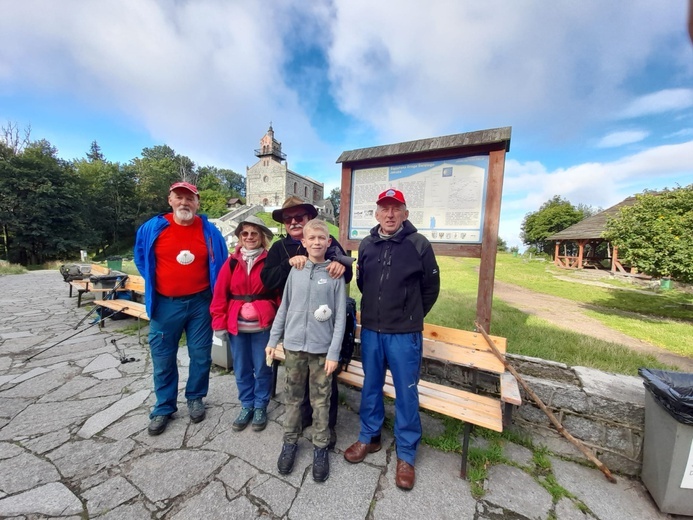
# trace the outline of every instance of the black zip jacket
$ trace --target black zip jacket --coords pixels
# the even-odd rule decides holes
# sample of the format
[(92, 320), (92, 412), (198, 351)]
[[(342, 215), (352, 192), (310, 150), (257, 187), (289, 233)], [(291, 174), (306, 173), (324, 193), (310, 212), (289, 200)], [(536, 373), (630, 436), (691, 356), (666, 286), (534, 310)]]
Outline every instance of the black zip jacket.
[(361, 325), (367, 329), (384, 333), (396, 333), (419, 332), (423, 330), (424, 318), (432, 308), (439, 294), (440, 286), (439, 268), (430, 242), (422, 235), (418, 233), (414, 225), (405, 220), (401, 231), (390, 239), (384, 240), (378, 235), (379, 225), (372, 228), (369, 236), (363, 239), (359, 247), (357, 274), (357, 284), (362, 293), (361, 306)]

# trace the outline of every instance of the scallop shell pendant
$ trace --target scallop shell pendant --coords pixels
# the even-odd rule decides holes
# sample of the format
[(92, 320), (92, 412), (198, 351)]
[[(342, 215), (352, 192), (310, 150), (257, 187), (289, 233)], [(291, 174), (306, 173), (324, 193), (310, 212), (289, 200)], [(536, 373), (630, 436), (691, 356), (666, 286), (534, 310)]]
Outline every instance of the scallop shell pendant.
[(314, 313), (314, 317), (321, 322), (327, 321), (332, 315), (332, 310), (325, 304), (319, 306)]
[(176, 258), (179, 264), (184, 265), (188, 265), (192, 263), (195, 259), (195, 256), (188, 250), (181, 250), (179, 254), (178, 254)]

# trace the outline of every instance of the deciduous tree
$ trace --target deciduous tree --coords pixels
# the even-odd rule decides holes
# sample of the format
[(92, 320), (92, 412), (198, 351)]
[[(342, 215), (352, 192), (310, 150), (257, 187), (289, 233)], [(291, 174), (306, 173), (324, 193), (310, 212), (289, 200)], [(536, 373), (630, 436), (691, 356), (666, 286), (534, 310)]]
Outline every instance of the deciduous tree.
[(546, 202), (535, 212), (526, 214), (522, 224), (521, 238), (524, 244), (535, 247), (538, 253), (554, 253), (546, 238), (582, 220), (585, 216), (584, 210), (578, 209), (567, 200), (556, 195)]
[(339, 222), (340, 209), (341, 203), (341, 188), (333, 188), (330, 193), (328, 198), (331, 202), (333, 206), (334, 210), (335, 218), (336, 222)]
[(634, 205), (622, 208), (617, 216), (608, 220), (604, 235), (618, 250), (618, 256), (625, 262), (637, 267), (640, 271), (652, 276), (669, 277), (686, 282), (693, 282), (693, 185), (660, 192), (647, 192), (636, 196), (637, 201)]
[(3, 243), (7, 260), (25, 265), (35, 265), (50, 260), (63, 258), (69, 253), (79, 249), (86, 235), (86, 224), (81, 215), (80, 184), (71, 164), (58, 159), (56, 150), (48, 141), (42, 140), (31, 144), (22, 151), (7, 158), (0, 159), (0, 224), (3, 230)]

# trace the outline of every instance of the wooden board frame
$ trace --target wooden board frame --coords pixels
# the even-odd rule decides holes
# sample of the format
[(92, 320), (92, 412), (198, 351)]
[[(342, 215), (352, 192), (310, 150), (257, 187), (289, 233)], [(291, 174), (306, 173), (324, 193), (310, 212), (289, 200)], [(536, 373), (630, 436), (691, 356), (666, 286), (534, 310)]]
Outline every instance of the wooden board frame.
[[(481, 258), (477, 296), (477, 314), (476, 319), (486, 330), (490, 331), (493, 293), (505, 156), (510, 144), (510, 127), (444, 137), (344, 152), (337, 161), (342, 164), (341, 199), (339, 225), (340, 230), (339, 241), (347, 251), (358, 250), (360, 240), (354, 240), (348, 237), (349, 222), (351, 218), (352, 170), (391, 165), (406, 162), (441, 160), (448, 158), (469, 157), (486, 154), (489, 158), (487, 185), (483, 219), (483, 235), (481, 244), (473, 244), (431, 243), (436, 255), (476, 258)], [(439, 147), (439, 143), (447, 143), (447, 146)]]

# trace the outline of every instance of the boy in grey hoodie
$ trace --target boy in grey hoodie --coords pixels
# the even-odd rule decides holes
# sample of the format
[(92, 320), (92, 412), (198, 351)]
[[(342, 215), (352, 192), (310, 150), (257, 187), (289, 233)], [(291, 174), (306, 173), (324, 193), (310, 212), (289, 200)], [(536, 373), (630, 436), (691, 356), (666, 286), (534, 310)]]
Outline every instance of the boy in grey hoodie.
[(272, 327), (266, 352), (269, 363), (273, 359), (276, 346), (282, 336), (285, 355), (286, 391), (283, 447), (278, 460), (278, 470), (280, 474), (289, 474), (293, 468), (301, 426), (300, 405), (305, 394), (306, 382), (309, 378), (310, 400), (313, 411), (313, 440), (314, 448), (313, 477), (315, 481), (324, 482), (329, 476), (328, 444), (330, 436), (328, 424), (331, 389), (331, 379), (337, 367), (346, 320), (346, 293), (343, 276), (335, 280), (327, 274), (325, 255), (331, 241), (326, 222), (315, 218), (304, 225), (302, 244), (309, 256), (304, 269), (292, 268), (285, 287), (281, 303)]

